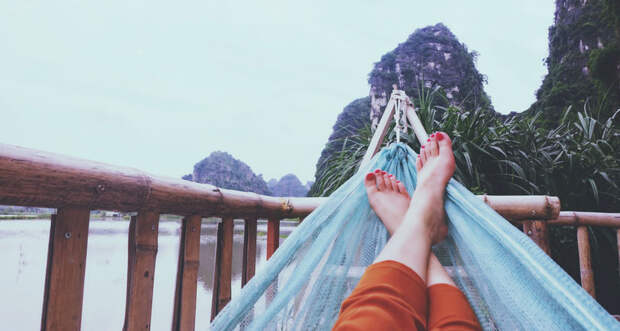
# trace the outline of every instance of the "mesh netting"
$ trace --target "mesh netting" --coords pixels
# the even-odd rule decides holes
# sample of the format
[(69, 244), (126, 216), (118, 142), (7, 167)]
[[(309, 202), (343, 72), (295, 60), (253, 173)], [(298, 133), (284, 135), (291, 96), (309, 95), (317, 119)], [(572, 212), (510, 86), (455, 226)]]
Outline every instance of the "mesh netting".
[[(250, 330), (326, 330), (331, 328), (337, 317), (341, 302), (351, 293), (367, 266), (371, 264), (388, 239), (387, 231), (369, 206), (363, 183), (364, 175), (371, 170), (379, 168), (394, 174), (412, 194), (416, 182), (415, 153), (404, 144), (394, 144), (377, 154), (370, 163), (345, 183), (297, 227), (256, 275), (218, 315), (210, 327), (215, 330), (245, 329)], [(433, 250), (467, 297), (484, 329), (517, 330), (620, 330), (620, 325), (569, 276), (527, 237), (457, 182), (452, 179), (447, 189), (446, 209), (450, 236)]]

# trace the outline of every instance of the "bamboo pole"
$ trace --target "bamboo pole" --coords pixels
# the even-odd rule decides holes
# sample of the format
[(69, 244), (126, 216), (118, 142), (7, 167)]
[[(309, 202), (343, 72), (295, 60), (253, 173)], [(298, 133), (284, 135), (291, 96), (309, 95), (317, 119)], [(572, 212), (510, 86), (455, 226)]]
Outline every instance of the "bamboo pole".
[(154, 212), (140, 212), (138, 215), (131, 218), (129, 229), (128, 252), (128, 272), (126, 301), (125, 320), (123, 328), (124, 331), (142, 330), (150, 330), (154, 281), (154, 276), (158, 242), (158, 236), (159, 214)]
[(595, 290), (594, 279), (591, 262), (590, 246), (589, 239), (589, 235), (587, 226), (578, 226), (577, 229), (577, 240), (578, 244), (579, 260), (581, 280), (581, 284), (584, 289), (595, 299)]
[(172, 331), (179, 331), (194, 330), (195, 324), (197, 287), (197, 279), (199, 267), (200, 240), (201, 220), (200, 215), (192, 215), (183, 219), (181, 233), (177, 273)]
[(41, 329), (49, 331), (56, 330), (80, 330), (81, 324), (87, 245), (89, 221), (90, 213), (88, 209), (80, 208), (63, 208), (58, 210), (57, 214), (52, 216), (45, 283)]
[[(380, 121), (370, 142), (366, 152), (360, 164), (359, 168), (361, 168), (368, 164), (372, 158), (381, 148), (385, 135), (389, 128), (390, 119), (392, 118), (395, 112), (395, 98), (391, 96), (389, 101), (385, 108), (382, 116)], [(394, 91), (398, 90), (394, 90), (391, 94), (394, 95)]]
[(550, 252), (549, 237), (547, 227), (547, 223), (543, 221), (523, 221), (523, 232), (539, 246), (546, 254), (550, 256)]
[(243, 254), (242, 277), (242, 287), (254, 276), (255, 272), (256, 259), (257, 235), (257, 219), (253, 218), (245, 219), (244, 232), (244, 247)]
[(91, 209), (112, 210), (131, 212), (142, 210), (156, 210), (161, 213), (184, 215), (254, 217), (275, 217), (282, 218), (304, 216), (308, 214), (318, 205), (317, 200), (310, 198), (289, 198), (271, 197), (248, 192), (222, 189), (212, 185), (196, 183), (184, 180), (150, 175), (139, 170), (113, 166), (106, 164), (57, 155), (16, 146), (0, 144), (0, 204), (24, 206), (59, 208), (66, 206), (77, 206)]
[(415, 109), (412, 103), (408, 103), (405, 112), (407, 118), (417, 138), (421, 145), (424, 145), (428, 138), (428, 135), (424, 127), (416, 114)]
[(220, 312), (231, 299), (232, 262), (234, 223), (233, 218), (229, 217), (223, 219), (218, 225), (217, 233), (216, 254), (213, 283), (211, 321)]
[(486, 194), (478, 197), (481, 199), (505, 218), (512, 221), (533, 220), (545, 220), (557, 218), (560, 212), (560, 201), (557, 197), (543, 196), (491, 196)]
[(268, 220), (267, 239), (267, 259), (269, 259), (275, 252), (279, 246), (280, 228), (280, 220), (276, 218)]
[(578, 226), (582, 225), (599, 226), (620, 228), (620, 213), (609, 213), (587, 212), (562, 211), (557, 218), (553, 218), (546, 222), (551, 225), (567, 225)]
[[(140, 210), (156, 210), (160, 213), (168, 213), (181, 215), (222, 216), (269, 218), (304, 217), (324, 202), (328, 198), (282, 198), (265, 196), (253, 193), (222, 189), (208, 184), (201, 184), (178, 179), (152, 176), (134, 169), (116, 167), (100, 163), (59, 156), (51, 153), (41, 152), (9, 145), (0, 144), (0, 204), (57, 208), (65, 206), (80, 206), (92, 209), (115, 210), (130, 212)], [(553, 214), (559, 206), (558, 198), (542, 196), (514, 196), (510, 197), (484, 196), (484, 200), (501, 214), (512, 220), (557, 218), (547, 216)]]

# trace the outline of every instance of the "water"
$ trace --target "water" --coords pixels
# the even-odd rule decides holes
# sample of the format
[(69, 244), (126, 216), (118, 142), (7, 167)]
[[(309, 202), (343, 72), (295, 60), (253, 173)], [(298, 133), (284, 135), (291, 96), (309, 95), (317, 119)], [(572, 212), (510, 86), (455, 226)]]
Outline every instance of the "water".
[[(0, 275), (0, 320), (3, 326), (15, 330), (37, 330), (40, 326), (50, 222), (44, 219), (36, 220), (0, 221), (0, 265), (4, 266)], [(127, 270), (127, 234), (129, 222), (122, 220), (90, 220), (82, 321), (82, 330), (122, 330), (124, 319)], [(159, 243), (156, 263), (152, 315), (152, 330), (170, 330), (171, 326), (177, 267), (180, 227), (180, 221), (161, 221), (159, 228)], [(211, 311), (213, 267), (215, 255), (216, 223), (208, 220), (203, 220), (201, 233), (200, 258), (197, 293), (196, 329), (203, 330), (208, 328)], [(234, 234), (232, 296), (238, 295), (241, 285), (241, 268), (243, 249), (243, 222), (236, 222)], [(266, 232), (266, 223), (258, 223), (257, 272), (266, 259), (266, 236), (261, 236), (259, 232)], [(287, 236), (294, 228), (294, 224), (283, 223), (280, 234)]]

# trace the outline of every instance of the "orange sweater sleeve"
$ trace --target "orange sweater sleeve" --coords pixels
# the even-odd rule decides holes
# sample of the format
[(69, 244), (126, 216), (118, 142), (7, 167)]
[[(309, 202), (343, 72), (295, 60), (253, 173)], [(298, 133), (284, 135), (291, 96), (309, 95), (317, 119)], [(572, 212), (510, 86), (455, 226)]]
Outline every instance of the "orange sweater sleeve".
[(453, 330), (461, 330), (465, 331), (474, 330), (482, 330), (482, 329), (475, 315), (464, 294), (457, 287), (447, 284), (435, 284), (428, 288), (429, 305), (428, 330), (440, 330), (444, 331)]
[(406, 266), (396, 261), (383, 261), (369, 266), (363, 275), (358, 284), (349, 297), (342, 303), (339, 315), (333, 329), (338, 331), (347, 330), (426, 330), (427, 304), (427, 291), (425, 283), (415, 272)]

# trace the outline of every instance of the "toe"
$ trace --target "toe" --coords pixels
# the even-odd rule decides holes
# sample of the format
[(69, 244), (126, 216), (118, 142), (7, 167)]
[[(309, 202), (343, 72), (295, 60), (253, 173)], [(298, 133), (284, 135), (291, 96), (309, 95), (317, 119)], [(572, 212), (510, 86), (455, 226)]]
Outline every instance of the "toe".
[(396, 184), (396, 178), (391, 174), (387, 177), (389, 177), (390, 183), (393, 191), (398, 192), (399, 192), (398, 188)]
[(382, 172), (380, 170), (376, 170), (375, 173), (376, 181), (378, 190), (381, 191), (385, 191), (386, 189), (385, 181), (384, 181)]
[(446, 133), (442, 132), (437, 132), (436, 135), (437, 143), (439, 151), (439, 153), (443, 154), (444, 153), (452, 153), (452, 143), (450, 138)]
[(396, 183), (400, 193), (408, 196), (408, 192), (406, 188), (402, 182), (398, 181), (396, 181)]
[(430, 138), (430, 140), (427, 144), (428, 153), (430, 153), (430, 156), (433, 157), (437, 156), (439, 150), (437, 142), (436, 134), (432, 134)]
[(364, 185), (366, 189), (368, 194), (371, 194), (377, 191), (377, 187), (376, 178), (375, 174), (371, 172), (367, 174), (364, 181)]
[(420, 154), (418, 154), (416, 162), (416, 169), (418, 172), (422, 169), (423, 165), (422, 160)]
[(425, 149), (424, 150), (425, 156), (424, 163), (426, 163), (426, 161), (430, 159), (432, 155), (431, 156), (430, 149), (430, 137), (429, 140), (425, 145)]
[(382, 177), (385, 187), (386, 192), (387, 191), (391, 191), (392, 189), (391, 181), (389, 177), (390, 174), (384, 171), (382, 173), (383, 176)]
[(425, 164), (427, 160), (426, 155), (425, 146), (423, 145), (420, 150), (420, 157), (422, 165), (424, 165)]

